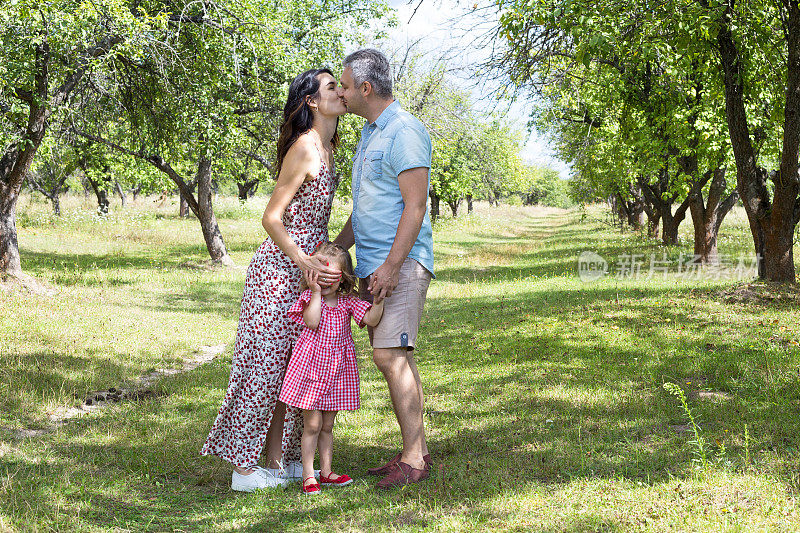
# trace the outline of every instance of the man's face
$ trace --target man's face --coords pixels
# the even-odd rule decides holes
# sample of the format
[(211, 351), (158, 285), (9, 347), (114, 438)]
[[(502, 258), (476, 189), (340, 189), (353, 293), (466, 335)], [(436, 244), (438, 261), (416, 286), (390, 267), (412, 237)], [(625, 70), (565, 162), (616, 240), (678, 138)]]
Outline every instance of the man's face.
[(339, 95), (346, 107), (348, 112), (360, 115), (365, 106), (364, 99), (359, 87), (355, 86), (352, 69), (350, 67), (346, 67), (343, 72), (340, 81)]

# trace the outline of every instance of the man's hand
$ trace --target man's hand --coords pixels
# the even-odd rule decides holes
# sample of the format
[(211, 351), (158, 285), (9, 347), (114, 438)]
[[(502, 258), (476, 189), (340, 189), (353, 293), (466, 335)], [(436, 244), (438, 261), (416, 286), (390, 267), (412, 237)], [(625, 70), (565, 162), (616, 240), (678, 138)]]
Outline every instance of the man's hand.
[(392, 266), (384, 262), (369, 278), (368, 289), (374, 298), (381, 300), (390, 296), (399, 282), (399, 272), (400, 268)]

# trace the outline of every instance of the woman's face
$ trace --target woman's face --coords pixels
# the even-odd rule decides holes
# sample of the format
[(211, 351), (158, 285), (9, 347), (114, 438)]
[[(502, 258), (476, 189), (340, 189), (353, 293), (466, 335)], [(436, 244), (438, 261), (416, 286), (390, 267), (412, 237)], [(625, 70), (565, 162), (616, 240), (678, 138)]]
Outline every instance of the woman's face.
[(335, 78), (329, 74), (325, 73), (321, 73), (317, 77), (320, 83), (319, 96), (313, 100), (317, 103), (317, 109), (320, 114), (324, 116), (333, 116), (337, 117), (345, 114), (347, 110), (337, 91), (337, 82)]

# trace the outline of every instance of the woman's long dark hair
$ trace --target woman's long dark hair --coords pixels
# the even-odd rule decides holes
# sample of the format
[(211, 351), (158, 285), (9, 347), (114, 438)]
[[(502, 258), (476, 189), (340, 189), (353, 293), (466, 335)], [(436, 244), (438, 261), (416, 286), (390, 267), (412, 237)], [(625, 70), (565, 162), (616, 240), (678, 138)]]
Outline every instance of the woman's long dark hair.
[[(285, 156), (298, 137), (309, 130), (313, 123), (313, 115), (307, 100), (308, 95), (315, 99), (319, 94), (320, 82), (316, 77), (322, 73), (333, 74), (328, 68), (308, 70), (297, 76), (291, 83), (286, 103), (284, 107), (283, 121), (280, 127), (280, 132), (277, 145), (277, 172), (275, 176), (279, 175)], [(334, 151), (339, 144), (338, 127), (338, 118), (337, 120), (337, 129), (332, 140)]]

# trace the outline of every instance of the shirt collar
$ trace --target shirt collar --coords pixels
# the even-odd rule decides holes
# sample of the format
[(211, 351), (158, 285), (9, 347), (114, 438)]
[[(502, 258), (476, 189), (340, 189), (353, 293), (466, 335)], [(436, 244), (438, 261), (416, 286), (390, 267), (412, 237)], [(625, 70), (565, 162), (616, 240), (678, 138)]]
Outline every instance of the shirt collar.
[(380, 115), (373, 123), (380, 129), (384, 129), (387, 124), (392, 117), (397, 114), (400, 109), (400, 105), (398, 101), (394, 100)]

